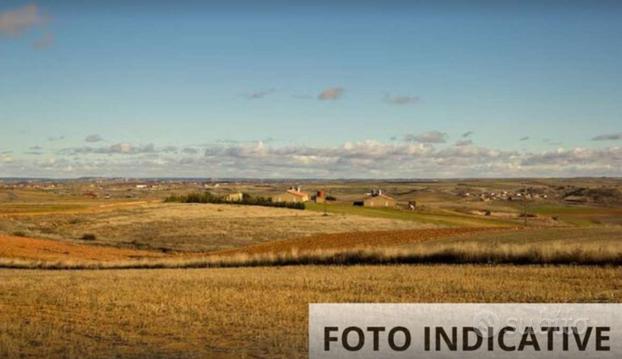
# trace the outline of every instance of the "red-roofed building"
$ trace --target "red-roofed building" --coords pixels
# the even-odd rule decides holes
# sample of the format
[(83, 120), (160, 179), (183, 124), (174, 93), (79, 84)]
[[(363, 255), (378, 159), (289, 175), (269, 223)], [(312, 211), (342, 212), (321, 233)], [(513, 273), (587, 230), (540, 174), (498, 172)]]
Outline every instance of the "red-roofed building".
[(285, 192), (285, 193), (274, 196), (273, 199), (274, 202), (293, 202), (293, 203), (309, 201), (309, 194), (302, 192), (301, 187), (292, 187)]

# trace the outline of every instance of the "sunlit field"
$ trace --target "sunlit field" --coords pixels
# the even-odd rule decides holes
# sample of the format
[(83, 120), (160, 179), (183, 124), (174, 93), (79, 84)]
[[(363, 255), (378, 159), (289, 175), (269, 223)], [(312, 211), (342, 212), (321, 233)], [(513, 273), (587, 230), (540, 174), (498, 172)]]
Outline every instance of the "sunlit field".
[[(113, 183), (103, 191), (113, 193), (113, 198), (85, 198), (82, 194), (89, 182), (51, 191), (31, 190), (0, 190), (0, 357), (151, 357), (202, 357), (219, 358), (260, 357), (301, 358), (307, 355), (307, 303), (325, 302), (622, 302), (622, 228), (616, 223), (620, 207), (607, 204), (569, 204), (558, 198), (522, 203), (500, 200), (486, 201), (460, 196), (455, 183), (385, 184), (399, 200), (396, 208), (369, 208), (352, 206), (369, 184), (315, 183), (318, 188), (329, 187), (338, 200), (325, 204), (307, 203), (304, 210), (223, 204), (164, 203), (166, 195), (196, 191), (196, 186), (180, 184), (173, 190), (139, 191)], [(278, 193), (280, 186), (243, 184), (226, 191), (244, 190), (266, 196)], [(510, 189), (519, 185), (506, 181), (469, 183), (470, 188)], [(418, 201), (415, 210), (405, 207), (412, 199)]]
[(620, 268), (513, 266), (426, 266), (410, 265), (406, 266), (315, 266), (232, 269), (84, 271), (56, 271), (0, 270), (0, 357), (53, 357), (82, 358), (86, 356), (98, 358), (121, 357), (203, 357), (218, 358), (261, 357), (306, 358), (307, 328), (307, 304), (317, 302), (622, 302), (622, 272)]

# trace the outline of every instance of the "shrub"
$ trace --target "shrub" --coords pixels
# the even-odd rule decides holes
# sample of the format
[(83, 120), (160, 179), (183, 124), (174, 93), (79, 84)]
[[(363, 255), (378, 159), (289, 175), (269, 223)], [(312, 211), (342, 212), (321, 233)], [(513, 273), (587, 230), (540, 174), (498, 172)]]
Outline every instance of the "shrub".
[(81, 240), (89, 241), (93, 241), (96, 240), (96, 235), (89, 233), (87, 233), (82, 235)]

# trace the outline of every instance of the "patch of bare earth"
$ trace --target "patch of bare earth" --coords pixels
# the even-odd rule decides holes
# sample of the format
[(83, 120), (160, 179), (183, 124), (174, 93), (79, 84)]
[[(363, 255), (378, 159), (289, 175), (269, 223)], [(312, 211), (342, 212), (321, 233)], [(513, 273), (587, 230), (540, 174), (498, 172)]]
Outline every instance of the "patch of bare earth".
[(164, 256), (162, 253), (138, 250), (76, 244), (52, 240), (0, 235), (0, 258), (8, 259), (29, 260), (54, 262), (57, 261), (75, 261), (108, 262), (115, 261), (160, 258)]

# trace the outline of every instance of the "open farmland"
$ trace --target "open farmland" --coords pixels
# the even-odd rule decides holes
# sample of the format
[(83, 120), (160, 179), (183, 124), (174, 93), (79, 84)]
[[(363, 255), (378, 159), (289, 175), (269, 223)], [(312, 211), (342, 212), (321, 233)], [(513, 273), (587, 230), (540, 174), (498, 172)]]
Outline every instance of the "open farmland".
[[(531, 182), (532, 187), (551, 196), (526, 203), (497, 198), (466, 196), (470, 192), (489, 196), (502, 190), (514, 193), (524, 184), (509, 180), (471, 181), (441, 181), (410, 183), (312, 182), (308, 187), (327, 190), (337, 199), (325, 205), (308, 203), (305, 210), (222, 204), (163, 203), (165, 197), (172, 194), (206, 191), (204, 183), (150, 183), (148, 189), (137, 189), (135, 184), (102, 181), (94, 187), (88, 181), (59, 184), (52, 189), (0, 189), (0, 328), (0, 357), (132, 357), (206, 357), (215, 358), (270, 357), (306, 357), (307, 304), (313, 302), (622, 302), (622, 228), (619, 224), (620, 207), (592, 196), (580, 203), (568, 203), (556, 188), (579, 187), (598, 192), (598, 186), (615, 187), (616, 181)], [(232, 183), (220, 186), (209, 184), (210, 192), (245, 191), (261, 197), (281, 192), (283, 183)], [(397, 199), (397, 208), (371, 208), (351, 206), (370, 188), (383, 187)], [(409, 201), (417, 201), (416, 211), (405, 208)], [(526, 204), (529, 216), (521, 218)]]
[(95, 240), (88, 243), (102, 245), (172, 251), (205, 251), (237, 247), (265, 241), (295, 238), (314, 234), (379, 230), (425, 228), (436, 227), (437, 225), (423, 222), (405, 221), (387, 218), (373, 218), (350, 215), (338, 215), (324, 216), (319, 212), (251, 206), (204, 204), (140, 203), (116, 208), (112, 210), (106, 207), (96, 210), (75, 211), (70, 213), (61, 212), (52, 214), (6, 215), (0, 218), (0, 227), (9, 233), (22, 233), (27, 236), (73, 241), (79, 241), (84, 234), (91, 234), (95, 236)]
[(621, 268), (514, 266), (408, 266), (323, 266), (179, 270), (65, 271), (60, 272), (0, 270), (0, 357), (65, 357), (69, 358), (148, 357), (195, 357), (228, 358), (253, 357), (306, 358), (307, 303), (323, 302), (622, 302), (622, 273)]

